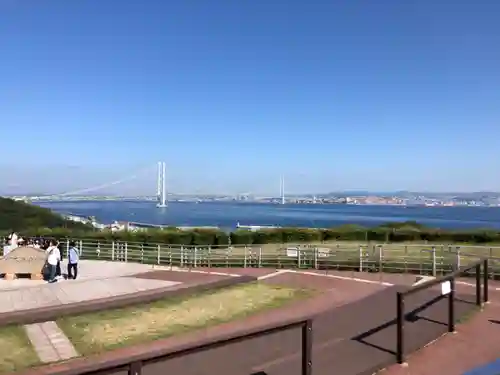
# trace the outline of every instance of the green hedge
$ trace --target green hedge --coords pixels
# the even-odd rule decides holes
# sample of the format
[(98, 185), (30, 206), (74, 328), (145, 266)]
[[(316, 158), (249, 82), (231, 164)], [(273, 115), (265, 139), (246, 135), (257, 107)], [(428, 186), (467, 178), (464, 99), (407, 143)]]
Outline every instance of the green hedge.
[(61, 238), (86, 238), (98, 240), (120, 240), (134, 242), (193, 245), (226, 245), (230, 243), (235, 245), (277, 243), (303, 243), (312, 242), (345, 241), (387, 243), (408, 242), (457, 243), (479, 244), (494, 243), (500, 243), (500, 231), (486, 229), (470, 230), (444, 230), (424, 227), (416, 223), (390, 223), (379, 227), (367, 228), (351, 225), (341, 227), (325, 229), (289, 228), (267, 229), (258, 231), (238, 230), (231, 233), (215, 230), (202, 229), (184, 230), (169, 228), (162, 230), (152, 230), (133, 232), (126, 232), (92, 231), (75, 229), (59, 228), (52, 229), (44, 228), (21, 231), (21, 235), (32, 237), (39, 236)]

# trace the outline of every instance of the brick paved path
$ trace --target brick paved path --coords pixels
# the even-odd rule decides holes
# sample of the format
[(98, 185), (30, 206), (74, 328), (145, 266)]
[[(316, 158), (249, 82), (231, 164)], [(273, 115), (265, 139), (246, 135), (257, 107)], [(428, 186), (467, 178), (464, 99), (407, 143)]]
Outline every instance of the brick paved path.
[(70, 341), (54, 321), (48, 321), (48, 322), (26, 325), (25, 328), (28, 336), (40, 360), (45, 363), (66, 360), (78, 356), (78, 354)]

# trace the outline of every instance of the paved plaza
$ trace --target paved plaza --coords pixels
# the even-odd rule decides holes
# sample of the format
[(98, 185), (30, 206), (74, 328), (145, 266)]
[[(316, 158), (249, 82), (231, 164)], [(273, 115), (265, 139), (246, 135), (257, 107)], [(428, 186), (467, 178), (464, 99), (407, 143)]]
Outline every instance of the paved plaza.
[(179, 283), (174, 281), (124, 277), (140, 273), (150, 272), (156, 270), (153, 266), (140, 264), (93, 261), (81, 261), (79, 267), (79, 278), (75, 280), (61, 280), (52, 284), (39, 280), (18, 279), (14, 280), (0, 280), (0, 313), (4, 313), (22, 310), (26, 310), (86, 301), (97, 299), (174, 286)]

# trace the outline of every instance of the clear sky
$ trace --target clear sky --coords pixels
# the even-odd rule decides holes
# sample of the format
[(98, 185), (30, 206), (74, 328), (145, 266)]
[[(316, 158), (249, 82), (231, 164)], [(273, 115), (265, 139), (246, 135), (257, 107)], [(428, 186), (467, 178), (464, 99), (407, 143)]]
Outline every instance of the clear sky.
[(3, 135), (0, 192), (58, 192), (104, 184), (151, 165), (151, 172), (140, 180), (110, 189), (117, 193), (154, 193), (155, 163), (159, 160), (167, 161), (169, 189), (178, 192), (279, 192), (279, 173), (285, 174), (289, 192), (321, 192), (356, 189), (449, 191), (500, 190), (500, 21), (500, 1), (486, 0), (321, 0), (238, 0), (143, 0), (0, 0), (0, 125)]

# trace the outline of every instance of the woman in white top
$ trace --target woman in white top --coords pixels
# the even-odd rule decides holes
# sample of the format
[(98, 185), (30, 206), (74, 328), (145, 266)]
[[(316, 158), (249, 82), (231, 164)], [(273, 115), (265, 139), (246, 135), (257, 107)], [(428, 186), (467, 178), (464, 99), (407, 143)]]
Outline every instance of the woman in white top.
[(12, 232), (9, 236), (11, 250), (17, 247), (18, 243), (18, 236), (16, 232)]
[(47, 261), (49, 269), (49, 275), (48, 282), (51, 283), (57, 281), (56, 276), (57, 266), (60, 261), (61, 257), (60, 252), (57, 246), (57, 241), (51, 239), (48, 249), (45, 251), (49, 254), (48, 255)]
[(11, 248), (10, 243), (10, 239), (8, 238), (5, 239), (5, 244), (3, 248), (3, 255), (4, 257), (10, 252)]

